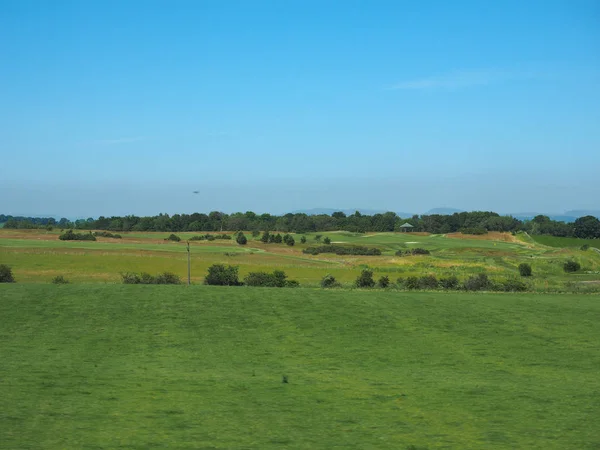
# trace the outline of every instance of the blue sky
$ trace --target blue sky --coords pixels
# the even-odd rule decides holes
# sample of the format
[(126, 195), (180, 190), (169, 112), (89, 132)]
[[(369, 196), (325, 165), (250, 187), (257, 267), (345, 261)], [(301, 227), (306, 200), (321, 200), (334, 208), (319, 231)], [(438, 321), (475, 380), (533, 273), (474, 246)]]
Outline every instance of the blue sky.
[(422, 1), (57, 1), (3, 0), (0, 9), (0, 212), (10, 214), (51, 214), (73, 216), (168, 213), (219, 210), (281, 213), (309, 207), (360, 208), (418, 212), (441, 206), (509, 212), (531, 211), (558, 212), (570, 209), (600, 209), (600, 5), (595, 1)]

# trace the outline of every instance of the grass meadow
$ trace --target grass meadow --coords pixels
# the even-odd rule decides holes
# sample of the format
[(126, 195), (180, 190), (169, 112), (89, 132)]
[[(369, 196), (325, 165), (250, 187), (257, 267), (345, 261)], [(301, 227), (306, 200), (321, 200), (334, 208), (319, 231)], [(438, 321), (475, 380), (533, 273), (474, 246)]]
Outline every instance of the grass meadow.
[(600, 447), (600, 328), (600, 303), (594, 295), (423, 293), (348, 290), (239, 288), (81, 284), (64, 285), (18, 284), (0, 286), (0, 447), (10, 449), (101, 449), (105, 448), (252, 449), (378, 448), (387, 449), (592, 449)]
[[(551, 246), (526, 235), (513, 236), (506, 233), (490, 233), (484, 236), (470, 236), (457, 233), (446, 235), (429, 235), (421, 233), (376, 233), (362, 234), (343, 232), (319, 233), (338, 245), (363, 245), (382, 249), (382, 256), (341, 256), (329, 254), (307, 255), (301, 251), (309, 245), (318, 245), (315, 234), (306, 234), (306, 244), (300, 244), (301, 235), (294, 235), (297, 244), (292, 247), (281, 244), (264, 244), (257, 239), (250, 238), (246, 246), (240, 246), (233, 240), (195, 241), (191, 242), (192, 282), (201, 284), (209, 266), (216, 263), (238, 265), (241, 277), (252, 271), (284, 270), (290, 278), (298, 280), (302, 285), (316, 287), (324, 275), (331, 274), (349, 288), (363, 267), (373, 268), (376, 277), (387, 275), (394, 282), (397, 278), (430, 274), (439, 277), (455, 275), (461, 279), (482, 271), (497, 279), (518, 277), (518, 264), (525, 262), (532, 265), (534, 276), (527, 280), (533, 290), (544, 291), (563, 290), (568, 283), (570, 291), (579, 286), (596, 286), (600, 280), (600, 253), (591, 249), (587, 251), (579, 250), (583, 243), (571, 240), (565, 241), (562, 247)], [(198, 233), (180, 233), (183, 242), (164, 241), (170, 233), (122, 233), (123, 239), (100, 238), (96, 241), (62, 241), (58, 239), (59, 231), (1, 229), (0, 234), (0, 262), (11, 266), (18, 282), (29, 283), (49, 282), (55, 275), (62, 275), (74, 283), (114, 283), (120, 281), (120, 274), (126, 272), (173, 272), (183, 278), (187, 277), (187, 258), (185, 240)], [(432, 251), (430, 256), (396, 257), (395, 252), (420, 247)], [(562, 267), (566, 260), (577, 260), (583, 269), (576, 274), (564, 274)], [(553, 243), (561, 243), (560, 238), (551, 238)]]

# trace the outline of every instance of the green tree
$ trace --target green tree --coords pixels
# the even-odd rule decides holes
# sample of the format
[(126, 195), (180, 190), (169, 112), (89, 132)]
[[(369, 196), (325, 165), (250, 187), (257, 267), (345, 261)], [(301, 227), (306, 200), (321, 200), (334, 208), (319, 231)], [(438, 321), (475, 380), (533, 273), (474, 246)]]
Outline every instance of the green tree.
[(588, 239), (600, 238), (600, 220), (593, 216), (589, 215), (587, 216), (581, 217), (575, 220), (574, 225), (574, 233), (575, 237), (581, 238)]
[(375, 282), (373, 278), (373, 271), (366, 268), (361, 271), (361, 274), (357, 278), (355, 283), (356, 287), (361, 288), (371, 288), (375, 286)]
[(331, 239), (329, 237), (325, 237), (323, 240), (324, 244), (328, 245), (331, 244)]
[(246, 245), (247, 241), (247, 239), (243, 232), (239, 232), (236, 238), (236, 242), (240, 245)]
[(522, 277), (528, 277), (532, 275), (532, 269), (530, 264), (526, 263), (521, 263), (518, 267), (519, 272)]

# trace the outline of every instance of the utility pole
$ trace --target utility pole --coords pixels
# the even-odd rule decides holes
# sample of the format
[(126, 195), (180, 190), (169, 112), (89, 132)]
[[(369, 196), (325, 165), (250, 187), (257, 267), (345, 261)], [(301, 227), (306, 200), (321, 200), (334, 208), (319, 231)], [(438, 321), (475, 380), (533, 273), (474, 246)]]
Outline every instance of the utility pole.
[(192, 285), (191, 284), (191, 265), (190, 248), (189, 239), (187, 242), (187, 253), (188, 271), (188, 286)]

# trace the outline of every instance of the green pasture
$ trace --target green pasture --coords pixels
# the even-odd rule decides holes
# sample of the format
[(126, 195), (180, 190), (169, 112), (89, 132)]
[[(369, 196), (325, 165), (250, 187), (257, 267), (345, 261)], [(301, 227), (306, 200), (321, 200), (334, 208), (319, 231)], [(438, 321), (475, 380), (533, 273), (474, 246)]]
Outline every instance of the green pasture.
[(0, 447), (9, 449), (34, 448), (44, 449), (159, 448), (198, 449), (415, 449), (592, 449), (600, 447), (600, 348), (600, 303), (597, 296), (417, 293), (304, 289), (226, 288), (199, 286), (53, 285), (19, 284), (0, 286)]
[(568, 247), (579, 248), (586, 244), (592, 247), (600, 249), (600, 239), (583, 239), (577, 238), (561, 237), (541, 235), (535, 235), (531, 237), (538, 243), (546, 246), (562, 248)]
[[(454, 275), (462, 279), (483, 272), (499, 279), (518, 276), (518, 265), (524, 262), (532, 264), (534, 275), (528, 282), (537, 290), (558, 290), (567, 282), (600, 281), (600, 253), (591, 250), (585, 251), (575, 248), (556, 248), (536, 243), (532, 238), (522, 237), (524, 242), (509, 242), (480, 239), (457, 239), (439, 235), (425, 236), (401, 233), (356, 234), (344, 232), (321, 233), (321, 241), (327, 236), (337, 245), (364, 245), (382, 249), (383, 256), (341, 256), (329, 254), (314, 256), (303, 254), (302, 249), (312, 245), (319, 245), (314, 234), (306, 234), (307, 244), (300, 244), (300, 235), (294, 235), (297, 244), (291, 248), (283, 244), (266, 244), (251, 238), (245, 247), (229, 240), (197, 241), (191, 242), (192, 282), (201, 283), (209, 266), (216, 263), (239, 265), (241, 277), (252, 271), (281, 269), (305, 286), (317, 286), (321, 278), (328, 273), (349, 287), (363, 267), (373, 268), (376, 278), (386, 274), (394, 282), (397, 278), (430, 274), (440, 277)], [(123, 239), (102, 239), (98, 241), (59, 241), (57, 233), (37, 230), (0, 230), (0, 262), (11, 266), (18, 282), (47, 282), (57, 275), (63, 275), (73, 282), (118, 282), (123, 272), (174, 272), (183, 278), (187, 277), (187, 258), (185, 242), (164, 241), (167, 233), (124, 234)], [(395, 256), (396, 251), (415, 247), (426, 248), (433, 253), (428, 256)], [(571, 259), (581, 262), (582, 270), (576, 274), (564, 274), (562, 267), (564, 262)], [(180, 233), (180, 237), (186, 238), (185, 233)]]

